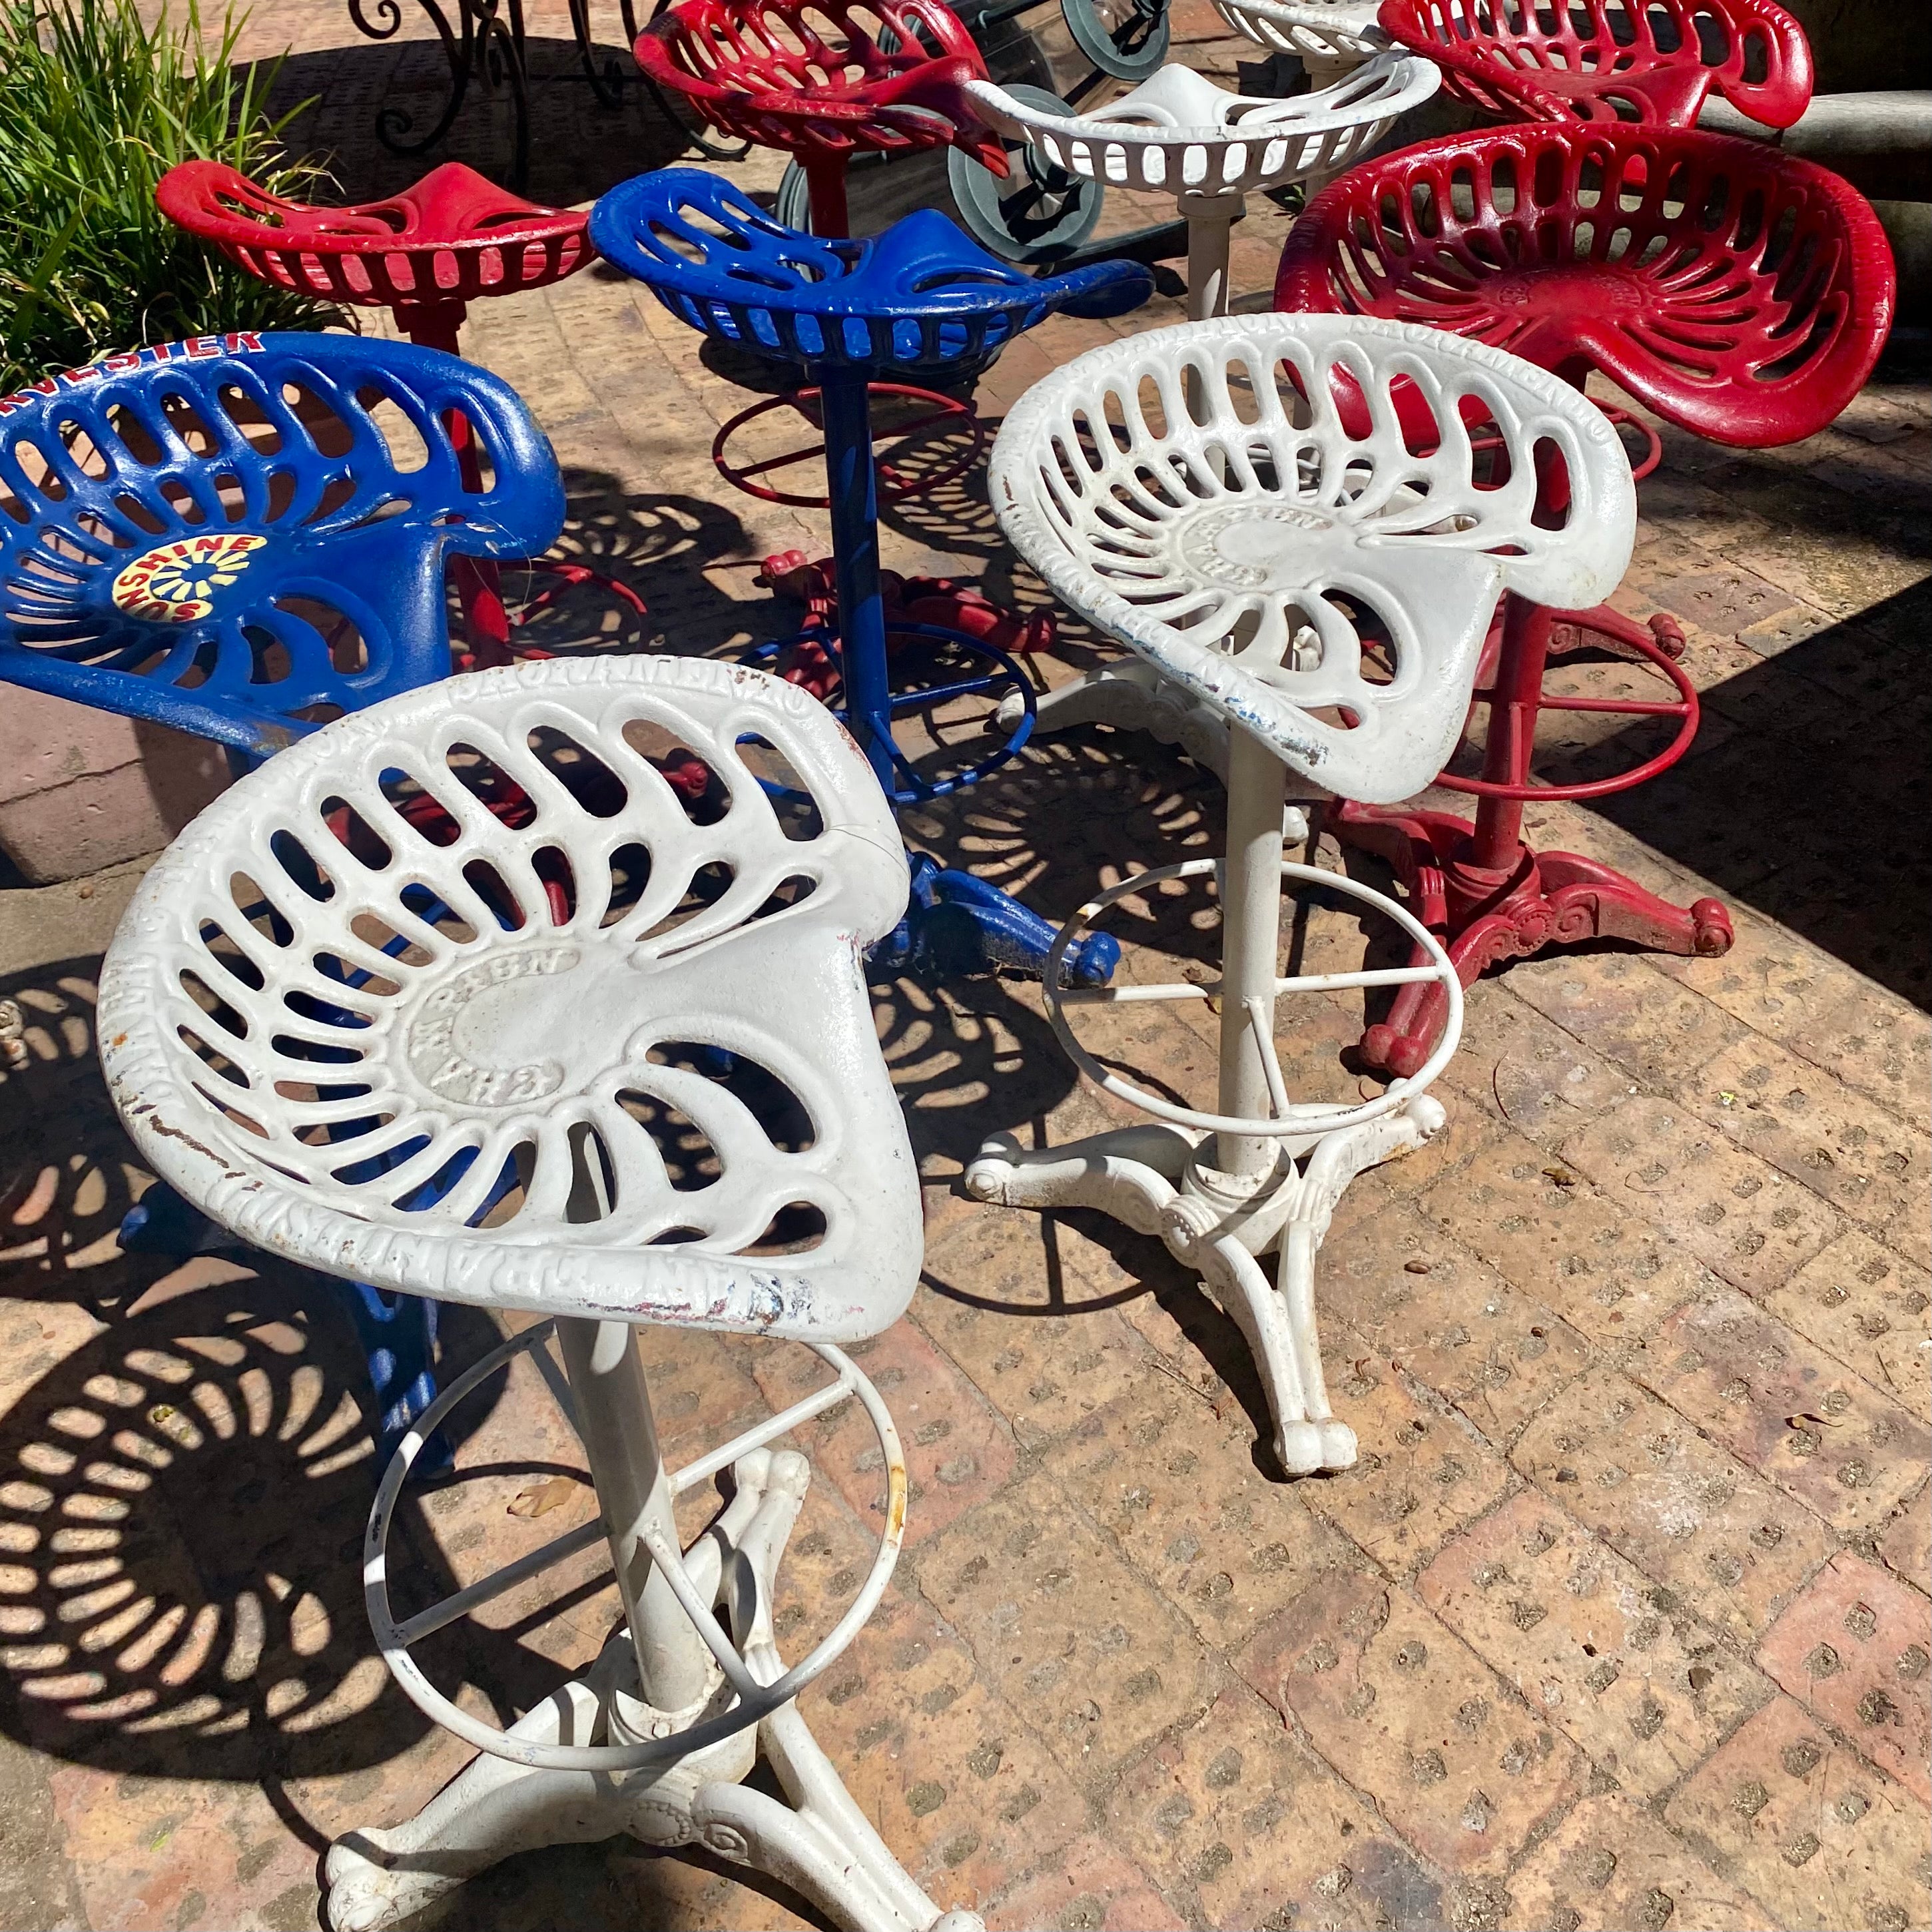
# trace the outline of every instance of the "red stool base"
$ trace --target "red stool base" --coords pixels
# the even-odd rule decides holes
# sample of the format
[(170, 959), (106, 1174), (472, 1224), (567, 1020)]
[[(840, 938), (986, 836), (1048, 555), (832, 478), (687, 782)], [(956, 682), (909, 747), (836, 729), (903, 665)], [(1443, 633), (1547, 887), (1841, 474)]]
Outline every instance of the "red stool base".
[[(551, 654), (537, 648), (518, 646), (514, 634), (554, 602), (562, 590), (587, 584), (598, 586), (642, 620), (648, 618), (647, 606), (638, 593), (620, 580), (583, 565), (556, 559), (536, 559), (501, 565), (490, 560), (453, 557), (451, 578), (461, 607), (463, 643), (458, 645), (459, 668), (466, 670), (485, 669)], [(556, 580), (553, 587), (542, 590), (514, 608), (506, 604), (502, 593), (502, 573), (506, 570)]]
[[(773, 472), (802, 464), (822, 467), (826, 452), (818, 388), (810, 386), (768, 398), (741, 411), (723, 424), (713, 441), (713, 464), (727, 482), (759, 500), (787, 506), (825, 509), (831, 506), (829, 495), (783, 489), (764, 479)], [(907, 421), (875, 426), (875, 440), (892, 444), (901, 460), (926, 431), (936, 431), (939, 440), (956, 434), (964, 438), (964, 448), (937, 457), (929, 468), (904, 470), (890, 454), (877, 458), (878, 501), (891, 503), (929, 493), (963, 476), (975, 465), (986, 447), (986, 429), (971, 402), (934, 391), (897, 382), (875, 382), (868, 385), (869, 398), (909, 405), (920, 412)], [(795, 412), (820, 440), (760, 461), (735, 462), (727, 452), (730, 441), (747, 424), (784, 409)]]
[[(1605, 938), (1624, 940), (1650, 950), (1690, 956), (1718, 957), (1730, 950), (1734, 936), (1727, 909), (1715, 898), (1700, 898), (1687, 910), (1663, 900), (1614, 868), (1579, 854), (1519, 847), (1516, 867), (1502, 874), (1472, 863), (1475, 826), (1450, 814), (1386, 812), (1348, 804), (1340, 808), (1335, 829), (1343, 842), (1382, 856), (1403, 884), (1417, 917), (1442, 936), (1466, 988), (1492, 965), (1558, 946)], [(1387, 1018), (1366, 1030), (1359, 1049), (1369, 1064), (1406, 1078), (1419, 1070), (1432, 1049), (1445, 1018), (1443, 994), (1432, 983), (1402, 988)]]
[[(1414, 915), (1442, 939), (1465, 988), (1492, 966), (1556, 946), (1612, 938), (1677, 956), (1720, 956), (1733, 944), (1730, 915), (1719, 900), (1703, 897), (1686, 909), (1664, 901), (1614, 868), (1575, 853), (1534, 851), (1520, 837), (1520, 813), (1526, 800), (1592, 799), (1628, 789), (1673, 764), (1689, 748), (1697, 716), (1694, 690), (1674, 664), (1684, 648), (1681, 631), (1667, 618), (1644, 626), (1604, 606), (1587, 612), (1535, 613), (1504, 605), (1484, 653), (1477, 695), (1490, 709), (1490, 730), (1507, 732), (1502, 755), (1492, 744), (1481, 781), (1443, 775), (1440, 784), (1480, 794), (1474, 822), (1449, 814), (1340, 805), (1331, 822), (1342, 842), (1383, 857), (1405, 888)], [(1528, 766), (1537, 713), (1546, 708), (1684, 716), (1685, 726), (1664, 752), (1613, 777), (1577, 784), (1539, 786), (1529, 782)], [(1550, 698), (1539, 688), (1545, 662), (1587, 649), (1652, 664), (1678, 686), (1679, 698), (1662, 704)], [(1447, 1014), (1440, 988), (1432, 982), (1402, 987), (1385, 1018), (1366, 1030), (1359, 1048), (1367, 1063), (1403, 1078), (1418, 1072), (1433, 1049)]]

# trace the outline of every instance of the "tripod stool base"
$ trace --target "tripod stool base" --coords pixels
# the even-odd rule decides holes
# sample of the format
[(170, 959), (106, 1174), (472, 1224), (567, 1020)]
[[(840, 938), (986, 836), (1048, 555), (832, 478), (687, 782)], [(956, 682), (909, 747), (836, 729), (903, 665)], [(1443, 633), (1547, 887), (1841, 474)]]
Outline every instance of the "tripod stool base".
[[(1341, 842), (1380, 855), (1401, 880), (1416, 916), (1442, 938), (1462, 986), (1471, 986), (1491, 966), (1558, 946), (1603, 939), (1618, 939), (1654, 952), (1713, 958), (1729, 951), (1734, 938), (1728, 910), (1715, 898), (1700, 898), (1687, 909), (1661, 898), (1615, 868), (1580, 854), (1518, 847), (1514, 866), (1491, 869), (1474, 862), (1476, 826), (1451, 814), (1387, 812), (1347, 804), (1330, 821)], [(1432, 1052), (1446, 1013), (1440, 986), (1418, 984), (1400, 989), (1386, 1019), (1366, 1029), (1360, 1046), (1365, 1060), (1400, 1077), (1410, 1077)]]
[[(1004, 1133), (986, 1142), (964, 1174), (964, 1190), (974, 1199), (1021, 1208), (1094, 1208), (1142, 1234), (1158, 1236), (1178, 1260), (1199, 1272), (1204, 1285), (1244, 1334), (1268, 1391), (1278, 1462), (1291, 1476), (1352, 1467), (1358, 1456), (1354, 1432), (1330, 1410), (1322, 1372), (1314, 1304), (1314, 1262), (1339, 1201), (1351, 1181), (1366, 1168), (1426, 1144), (1445, 1124), (1444, 1109), (1430, 1096), (1418, 1094), (1394, 1112), (1354, 1126), (1284, 1142), (1273, 1172), (1252, 1178), (1221, 1174), (1202, 1162), (1214, 1138), (1165, 1124), (1142, 1124), (1102, 1134), (1054, 1150), (1029, 1150)], [(1276, 1280), (1270, 1282), (1258, 1258), (1277, 1254)]]
[[(758, 1724), (667, 1764), (618, 1774), (534, 1767), (481, 1754), (404, 1825), (348, 1832), (329, 1850), (324, 1871), (327, 1921), (333, 1932), (381, 1932), (431, 1904), (502, 1858), (548, 1845), (593, 1843), (623, 1834), (664, 1851), (693, 1846), (778, 1880), (852, 1932), (983, 1932), (976, 1916), (940, 1910), (904, 1871), (851, 1798), (794, 1702), (784, 1703)], [(736, 1491), (706, 1537), (719, 1541), (724, 1570), (749, 1586), (741, 1600), (752, 1627), (768, 1631), (777, 1570), (809, 1482), (809, 1465), (795, 1452), (755, 1450), (732, 1465)], [(616, 1632), (584, 1677), (568, 1682), (510, 1730), (510, 1740), (534, 1745), (593, 1746), (674, 1734), (700, 1713), (658, 1712), (638, 1697), (635, 1652), (627, 1632)], [(789, 1802), (744, 1786), (760, 1756), (772, 1766)], [(784, 1667), (768, 1641), (746, 1647), (762, 1681), (773, 1682)]]

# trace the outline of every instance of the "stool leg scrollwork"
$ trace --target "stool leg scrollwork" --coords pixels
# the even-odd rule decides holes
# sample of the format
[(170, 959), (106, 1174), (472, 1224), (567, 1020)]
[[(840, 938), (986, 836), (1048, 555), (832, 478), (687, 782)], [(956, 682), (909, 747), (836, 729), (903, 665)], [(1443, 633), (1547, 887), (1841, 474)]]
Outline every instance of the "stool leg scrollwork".
[[(772, 1624), (777, 1572), (810, 1484), (810, 1465), (796, 1452), (764, 1446), (774, 1435), (856, 1392), (862, 1377), (828, 1351), (846, 1378), (719, 1451), (765, 1438), (724, 1463), (717, 1454), (674, 1478), (662, 1466), (632, 1330), (626, 1324), (561, 1319), (555, 1324), (603, 1520), (398, 1626), (388, 1612), (382, 1552), (399, 1478), (386, 1482), (370, 1527), (370, 1613), (386, 1658), (403, 1688), (435, 1716), (444, 1705), (407, 1656), (407, 1646), (493, 1594), (604, 1537), (610, 1548), (626, 1618), (590, 1667), (503, 1732), (468, 1721), (460, 1730), (485, 1748), (458, 1776), (401, 1826), (350, 1831), (332, 1847), (326, 1865), (328, 1921), (334, 1932), (383, 1932), (506, 1857), (540, 1847), (628, 1836), (657, 1850), (695, 1846), (776, 1879), (854, 1932), (981, 1932), (971, 1912), (942, 1912), (905, 1871), (851, 1798), (790, 1696), (767, 1704), (753, 1720), (732, 1723), (740, 1678), (755, 1692), (786, 1677)], [(662, 1553), (676, 1550), (674, 1493), (728, 1466), (735, 1485), (729, 1503), (682, 1555), (676, 1578)], [(737, 1671), (692, 1621), (688, 1598), (720, 1610)], [(886, 1445), (892, 1481), (886, 1546), (896, 1550), (903, 1511), (902, 1460), (895, 1439)], [(453, 1402), (543, 1329), (507, 1344), (441, 1399)], [(746, 1785), (761, 1755), (777, 1776), (784, 1799)], [(850, 1639), (877, 1593), (868, 1588), (832, 1637)]]

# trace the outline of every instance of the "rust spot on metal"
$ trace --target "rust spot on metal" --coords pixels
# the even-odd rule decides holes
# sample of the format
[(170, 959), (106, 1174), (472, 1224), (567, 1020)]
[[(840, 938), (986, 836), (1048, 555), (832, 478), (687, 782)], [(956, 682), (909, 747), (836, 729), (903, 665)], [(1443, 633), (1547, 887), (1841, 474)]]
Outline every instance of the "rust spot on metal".
[(176, 1139), (210, 1161), (226, 1166), (224, 1157), (218, 1154), (190, 1134), (171, 1125), (156, 1116), (148, 1120), (148, 1130), (158, 1136)]

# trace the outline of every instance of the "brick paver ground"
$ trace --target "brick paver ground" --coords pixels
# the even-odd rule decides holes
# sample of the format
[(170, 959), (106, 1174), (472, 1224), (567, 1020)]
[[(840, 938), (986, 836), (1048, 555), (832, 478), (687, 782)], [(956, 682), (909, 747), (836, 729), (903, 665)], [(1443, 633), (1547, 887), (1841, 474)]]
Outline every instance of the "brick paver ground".
[[(1439, 1143), (1356, 1184), (1322, 1257), (1321, 1313), (1331, 1382), (1363, 1451), (1346, 1474), (1287, 1484), (1270, 1469), (1264, 1402), (1235, 1330), (1159, 1245), (1082, 1213), (1040, 1218), (966, 1202), (956, 1176), (991, 1130), (1060, 1141), (1124, 1116), (1074, 1079), (1024, 984), (881, 986), (878, 1009), (928, 1184), (927, 1275), (908, 1320), (862, 1352), (905, 1433), (914, 1480), (908, 1546), (886, 1604), (804, 1706), (866, 1814), (938, 1899), (976, 1906), (994, 1928), (1905, 1928), (1928, 1912), (1927, 876), (1909, 802), (1923, 779), (1932, 377), (1923, 335), (1903, 340), (1837, 426), (1792, 449), (1734, 453), (1667, 434), (1621, 604), (1680, 616), (1708, 710), (1697, 752), (1666, 778), (1601, 806), (1533, 808), (1532, 836), (1604, 856), (1682, 900), (1714, 890), (1735, 911), (1733, 952), (1694, 964), (1605, 950), (1521, 963), (1475, 989)], [(92, 980), (138, 866), (3, 902), (0, 987), (29, 1006), (31, 1062), (0, 1090), (0, 1925), (295, 1929), (316, 1923), (317, 1854), (337, 1831), (409, 1814), (464, 1759), (391, 1688), (366, 1634), (356, 1560), (374, 1473), (358, 1359), (325, 1291), (273, 1269), (122, 1258), (111, 1231), (142, 1185), (93, 1061)], [(770, 550), (824, 548), (823, 519), (735, 496), (710, 470), (710, 438), (746, 392), (649, 297), (599, 272), (475, 313), (467, 347), (520, 387), (558, 448), (572, 502), (567, 548), (623, 572), (650, 597), (654, 649), (709, 652), (778, 628), (750, 567)], [(1090, 730), (1040, 747), (1006, 779), (910, 821), (915, 835), (1060, 916), (1126, 869), (1217, 849), (1218, 785), (1149, 740)], [(464, 1423), (462, 1482), (408, 1505), (401, 1538), (434, 1580), (469, 1575), (589, 1514), (580, 1452), (527, 1366)], [(799, 1908), (773, 1887), (623, 1844), (530, 1855), (477, 1882), (436, 1923), (496, 1928), (790, 1928)], [(256, 16), (250, 46), (298, 49), (280, 85), (358, 195), (409, 178), (368, 138), (378, 106), (424, 112), (436, 70), (424, 46), (364, 43), (338, 14), (280, 0)], [(610, 1628), (608, 1582), (586, 1558), (561, 1604), (526, 1589), (424, 1653), (477, 1710), (526, 1709)], [(808, 1442), (817, 1474), (784, 1576), (778, 1628), (796, 1654), (865, 1562), (876, 1474), (862, 1429), (833, 1418)], [(647, 100), (596, 111), (540, 9), (535, 193), (577, 200), (673, 152)], [(798, 1364), (780, 1347), (658, 1333), (646, 1339), (670, 1453), (685, 1454), (796, 1390)], [(1036, 602), (972, 482), (888, 515), (887, 558)], [(1212, 909), (1180, 896), (1124, 918), (1131, 974), (1170, 979), (1212, 952)], [(1114, 1035), (1124, 1059), (1199, 1096), (1214, 1023), (1163, 1008)], [(980, 387), (989, 417), (1104, 328), (1057, 320), (1009, 351)], [(1344, 1054), (1360, 1013), (1316, 1008), (1283, 1050), (1306, 1091), (1358, 1090)], [(1262, 205), (1238, 232), (1235, 286), (1260, 301), (1286, 218)], [(1189, 56), (1230, 80), (1238, 51), (1197, 7), (1178, 16)], [(501, 152), (503, 108), (482, 100), (458, 122), (454, 152)], [(1632, 749), (1578, 737), (1552, 769), (1571, 776)], [(448, 1358), (473, 1359), (491, 1324), (450, 1310)], [(1053, 676), (1105, 650), (1070, 626)], [(1121, 330), (1178, 317), (1171, 295)]]

